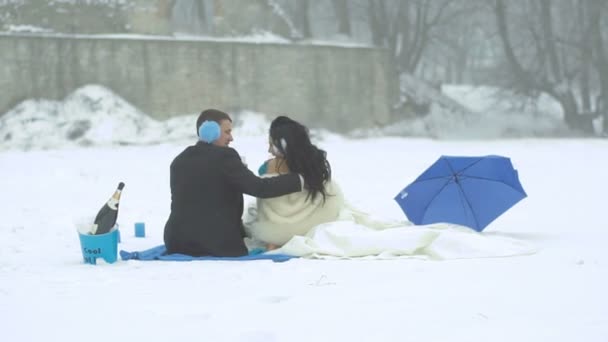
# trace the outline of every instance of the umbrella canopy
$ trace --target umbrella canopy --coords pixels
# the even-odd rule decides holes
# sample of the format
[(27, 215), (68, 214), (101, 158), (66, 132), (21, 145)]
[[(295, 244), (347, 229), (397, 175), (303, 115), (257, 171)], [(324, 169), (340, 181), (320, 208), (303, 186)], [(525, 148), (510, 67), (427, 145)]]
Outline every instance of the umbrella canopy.
[(477, 231), (481, 231), (491, 222), (518, 202), (527, 196), (519, 180), (518, 173), (514, 168), (509, 158), (492, 155), (477, 157), (455, 156), (442, 156), (413, 182), (403, 189), (395, 198), (409, 220), (415, 224), (427, 224), (439, 222), (447, 222), (467, 226)]

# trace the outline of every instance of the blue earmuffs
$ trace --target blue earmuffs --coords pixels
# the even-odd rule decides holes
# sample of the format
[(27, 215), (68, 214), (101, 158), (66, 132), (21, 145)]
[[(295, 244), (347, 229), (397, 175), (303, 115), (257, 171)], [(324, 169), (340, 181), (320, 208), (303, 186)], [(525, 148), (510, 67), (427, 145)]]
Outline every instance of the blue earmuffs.
[(210, 144), (217, 140), (221, 135), (221, 130), (220, 126), (217, 122), (208, 120), (208, 121), (203, 122), (199, 128), (199, 139), (204, 142)]

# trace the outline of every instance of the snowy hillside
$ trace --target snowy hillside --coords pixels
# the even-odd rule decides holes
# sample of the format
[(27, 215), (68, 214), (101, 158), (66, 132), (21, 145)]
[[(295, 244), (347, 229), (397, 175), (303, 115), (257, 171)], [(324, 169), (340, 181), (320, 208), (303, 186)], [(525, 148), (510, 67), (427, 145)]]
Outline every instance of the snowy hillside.
[[(83, 146), (107, 146), (151, 144), (176, 141), (192, 141), (196, 139), (195, 126), (197, 114), (193, 114), (175, 117), (165, 121), (159, 121), (151, 118), (108, 89), (97, 85), (89, 85), (78, 89), (69, 95), (62, 101), (39, 99), (26, 100), (4, 115), (0, 117), (0, 149), (51, 149), (60, 147)], [(261, 114), (246, 112), (235, 116), (235, 126), (242, 122), (247, 122), (247, 126), (240, 134), (264, 135), (269, 124)]]
[[(178, 141), (192, 141), (196, 138), (194, 124), (198, 113), (192, 113), (162, 121), (153, 119), (108, 89), (98, 85), (88, 85), (76, 90), (61, 101), (42, 99), (30, 99), (21, 103), (0, 118), (0, 150), (15, 149), (23, 150), (83, 146), (109, 146), (154, 144)], [(484, 139), (526, 137), (547, 137), (568, 135), (568, 131), (562, 121), (559, 107), (549, 99), (542, 98), (537, 102), (521, 106), (521, 102), (487, 87), (444, 86), (443, 94), (433, 88), (418, 90), (417, 97), (433, 101), (429, 115), (411, 118), (386, 127), (353, 132), (353, 137), (396, 136), (429, 137), (440, 139)], [(238, 136), (258, 136), (266, 134), (270, 119), (262, 113), (244, 112), (232, 113)], [(315, 131), (315, 135), (328, 138), (332, 133)]]
[[(556, 101), (546, 96), (541, 96), (535, 102), (504, 90), (485, 86), (476, 87), (465, 85), (443, 85), (440, 90), (404, 73), (400, 79), (401, 105), (409, 99), (419, 104), (430, 104), (429, 114), (411, 115), (389, 126), (375, 130), (372, 134), (376, 136), (401, 136), (430, 137), (438, 139), (489, 139), (539, 137), (560, 137), (572, 135), (562, 119), (561, 108)], [(358, 135), (365, 135), (367, 132), (359, 132)], [(598, 131), (601, 123), (597, 122)]]

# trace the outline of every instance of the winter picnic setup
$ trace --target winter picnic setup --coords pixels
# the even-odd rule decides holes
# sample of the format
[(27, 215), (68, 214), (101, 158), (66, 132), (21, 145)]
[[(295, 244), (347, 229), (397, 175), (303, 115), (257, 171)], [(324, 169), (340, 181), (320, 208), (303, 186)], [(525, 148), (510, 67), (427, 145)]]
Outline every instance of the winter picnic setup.
[(606, 212), (608, 181), (608, 0), (82, 0), (0, 0), (0, 281), (0, 316), (2, 341), (16, 341), (277, 342), (394, 341), (439, 342), (608, 342), (608, 261)]
[[(439, 259), (525, 255), (534, 253), (534, 247), (518, 240), (483, 236), (483, 231), (491, 222), (527, 196), (519, 180), (518, 172), (507, 157), (495, 155), (479, 156), (442, 156), (394, 197), (407, 219), (402, 221), (383, 220), (349, 204), (346, 200), (337, 180), (332, 178), (331, 165), (324, 150), (311, 143), (307, 127), (285, 115), (275, 118), (269, 127), (268, 150), (271, 157), (259, 166), (257, 175), (250, 170), (236, 150), (229, 147), (232, 140), (232, 119), (226, 112), (210, 108), (200, 114), (196, 122), (199, 140), (179, 154), (171, 163), (171, 213), (164, 228), (164, 244), (137, 251), (120, 250), (121, 260), (162, 261), (226, 260), (240, 261), (257, 260), (287, 261), (293, 258), (349, 258), (386, 259), (404, 257), (424, 257)], [(124, 183), (121, 182), (113, 196), (99, 211), (91, 227), (89, 235), (79, 233), (85, 262), (95, 264), (96, 257), (112, 263), (117, 260), (119, 231), (117, 223), (118, 206)], [(244, 215), (243, 193), (257, 198)], [(135, 225), (135, 236), (143, 236), (140, 222)]]

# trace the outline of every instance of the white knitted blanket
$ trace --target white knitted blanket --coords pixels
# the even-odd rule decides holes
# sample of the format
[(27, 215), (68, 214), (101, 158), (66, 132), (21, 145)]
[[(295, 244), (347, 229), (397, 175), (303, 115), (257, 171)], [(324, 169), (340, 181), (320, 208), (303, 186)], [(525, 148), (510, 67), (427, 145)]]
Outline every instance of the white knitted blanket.
[(407, 222), (401, 222), (374, 220), (368, 215), (352, 208), (344, 207), (338, 220), (317, 225), (304, 236), (295, 236), (282, 247), (269, 253), (285, 254), (309, 258), (351, 258), (374, 259), (419, 258), (439, 260), (473, 258), (504, 257), (533, 254), (537, 251), (530, 243), (503, 236), (480, 233), (466, 227), (445, 223), (426, 225), (413, 225)]
[(245, 221), (247, 230), (254, 240), (275, 244), (283, 247), (267, 253), (280, 253), (308, 258), (354, 258), (377, 259), (409, 258), (446, 259), (502, 257), (533, 254), (537, 250), (529, 243), (500, 235), (480, 233), (468, 228), (448, 223), (439, 223), (428, 225), (414, 225), (406, 221), (393, 221), (376, 218), (345, 203), (342, 192), (336, 183), (332, 182), (327, 185), (329, 195), (324, 204), (319, 197), (314, 201), (306, 200), (306, 191), (275, 198), (257, 200), (257, 209), (252, 207)]

